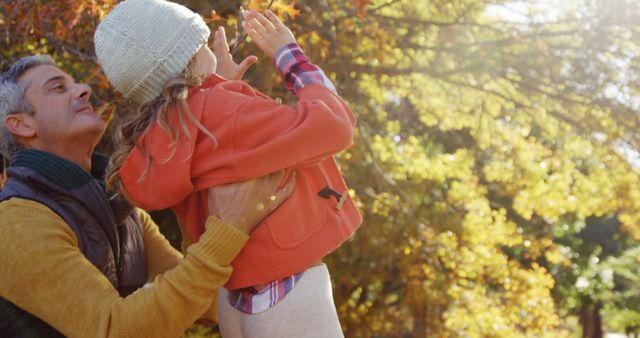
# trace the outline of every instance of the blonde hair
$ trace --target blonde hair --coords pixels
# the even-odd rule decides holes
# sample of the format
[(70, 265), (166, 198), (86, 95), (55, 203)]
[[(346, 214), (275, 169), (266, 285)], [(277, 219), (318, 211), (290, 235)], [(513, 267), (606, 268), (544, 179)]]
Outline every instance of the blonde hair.
[[(154, 100), (137, 107), (135, 114), (128, 115), (117, 127), (115, 133), (115, 150), (110, 161), (106, 176), (107, 189), (119, 193), (124, 191), (119, 171), (131, 151), (136, 147), (144, 155), (147, 162), (145, 169), (138, 178), (138, 182), (144, 179), (148, 173), (153, 160), (169, 161), (175, 154), (178, 142), (183, 132), (186, 138), (194, 137), (189, 131), (187, 120), (195, 124), (199, 130), (211, 138), (216, 149), (217, 141), (214, 135), (201, 124), (192, 114), (187, 103), (189, 88), (200, 85), (203, 79), (193, 74), (191, 62), (180, 76), (166, 83), (160, 95)], [(149, 131), (155, 121), (170, 135), (171, 143), (171, 154), (165, 159), (154, 159), (147, 151), (141, 138)], [(179, 125), (173, 125), (170, 121), (178, 117)], [(192, 156), (193, 148), (189, 155)]]

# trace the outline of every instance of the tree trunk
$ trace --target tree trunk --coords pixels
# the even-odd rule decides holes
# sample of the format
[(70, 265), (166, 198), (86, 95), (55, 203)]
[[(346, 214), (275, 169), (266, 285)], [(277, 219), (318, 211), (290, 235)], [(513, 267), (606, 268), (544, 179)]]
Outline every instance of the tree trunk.
[(413, 323), (412, 337), (419, 338), (425, 338), (427, 333), (426, 316), (426, 304), (420, 304), (419, 308), (413, 311), (414, 318)]
[(582, 326), (583, 332), (582, 338), (603, 338), (602, 320), (600, 314), (601, 305), (599, 303), (593, 304), (589, 301), (584, 301), (581, 307), (580, 312), (580, 322)]

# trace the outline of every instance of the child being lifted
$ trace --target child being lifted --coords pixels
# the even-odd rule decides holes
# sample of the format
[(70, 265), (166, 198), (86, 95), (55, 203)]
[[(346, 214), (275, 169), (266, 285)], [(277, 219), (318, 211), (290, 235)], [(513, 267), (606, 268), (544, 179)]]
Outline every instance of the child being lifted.
[(243, 12), (242, 28), (266, 55), (272, 58), (287, 87), (299, 99), (295, 107), (282, 105), (238, 79), (254, 59), (248, 59), (238, 66), (232, 60), (223, 30), (216, 31), (213, 53), (207, 45), (210, 31), (200, 16), (177, 4), (161, 0), (126, 0), (110, 12), (99, 25), (94, 37), (96, 54), (111, 84), (137, 107), (118, 128), (117, 144), (108, 181), (139, 207), (151, 210), (171, 208), (177, 216), (186, 243), (195, 242), (204, 231), (203, 225), (207, 215), (207, 188), (250, 179), (284, 169), (296, 179), (295, 189), (289, 199), (250, 234), (250, 240), (232, 263), (233, 274), (218, 296), (219, 323), (221, 332), (225, 337), (341, 337), (342, 333), (333, 301), (330, 277), (322, 258), (337, 248), (354, 233), (362, 220), (352, 201), (333, 155), (351, 146), (355, 117), (322, 70), (310, 62), (296, 42), (290, 30), (270, 10), (263, 15), (254, 11)]

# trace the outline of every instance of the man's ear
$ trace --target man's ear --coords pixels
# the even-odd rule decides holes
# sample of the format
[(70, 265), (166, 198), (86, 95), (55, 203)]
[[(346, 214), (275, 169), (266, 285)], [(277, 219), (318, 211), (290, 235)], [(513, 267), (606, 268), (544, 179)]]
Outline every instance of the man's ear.
[(4, 122), (5, 128), (15, 136), (15, 137), (30, 138), (35, 136), (36, 132), (32, 125), (30, 121), (25, 114), (12, 114), (5, 117)]

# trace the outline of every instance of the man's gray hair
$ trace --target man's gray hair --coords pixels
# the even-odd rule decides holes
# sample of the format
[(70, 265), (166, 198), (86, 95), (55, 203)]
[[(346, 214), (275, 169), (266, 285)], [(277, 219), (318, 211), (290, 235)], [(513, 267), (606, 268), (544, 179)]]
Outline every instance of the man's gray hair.
[(5, 118), (9, 115), (21, 113), (33, 114), (34, 110), (30, 104), (25, 98), (25, 87), (18, 83), (18, 79), (31, 68), (42, 65), (49, 65), (56, 66), (54, 61), (49, 55), (38, 55), (24, 57), (15, 62), (5, 73), (0, 74), (0, 153), (7, 158), (10, 158), (12, 154), (22, 148), (13, 135), (6, 127), (4, 122)]

